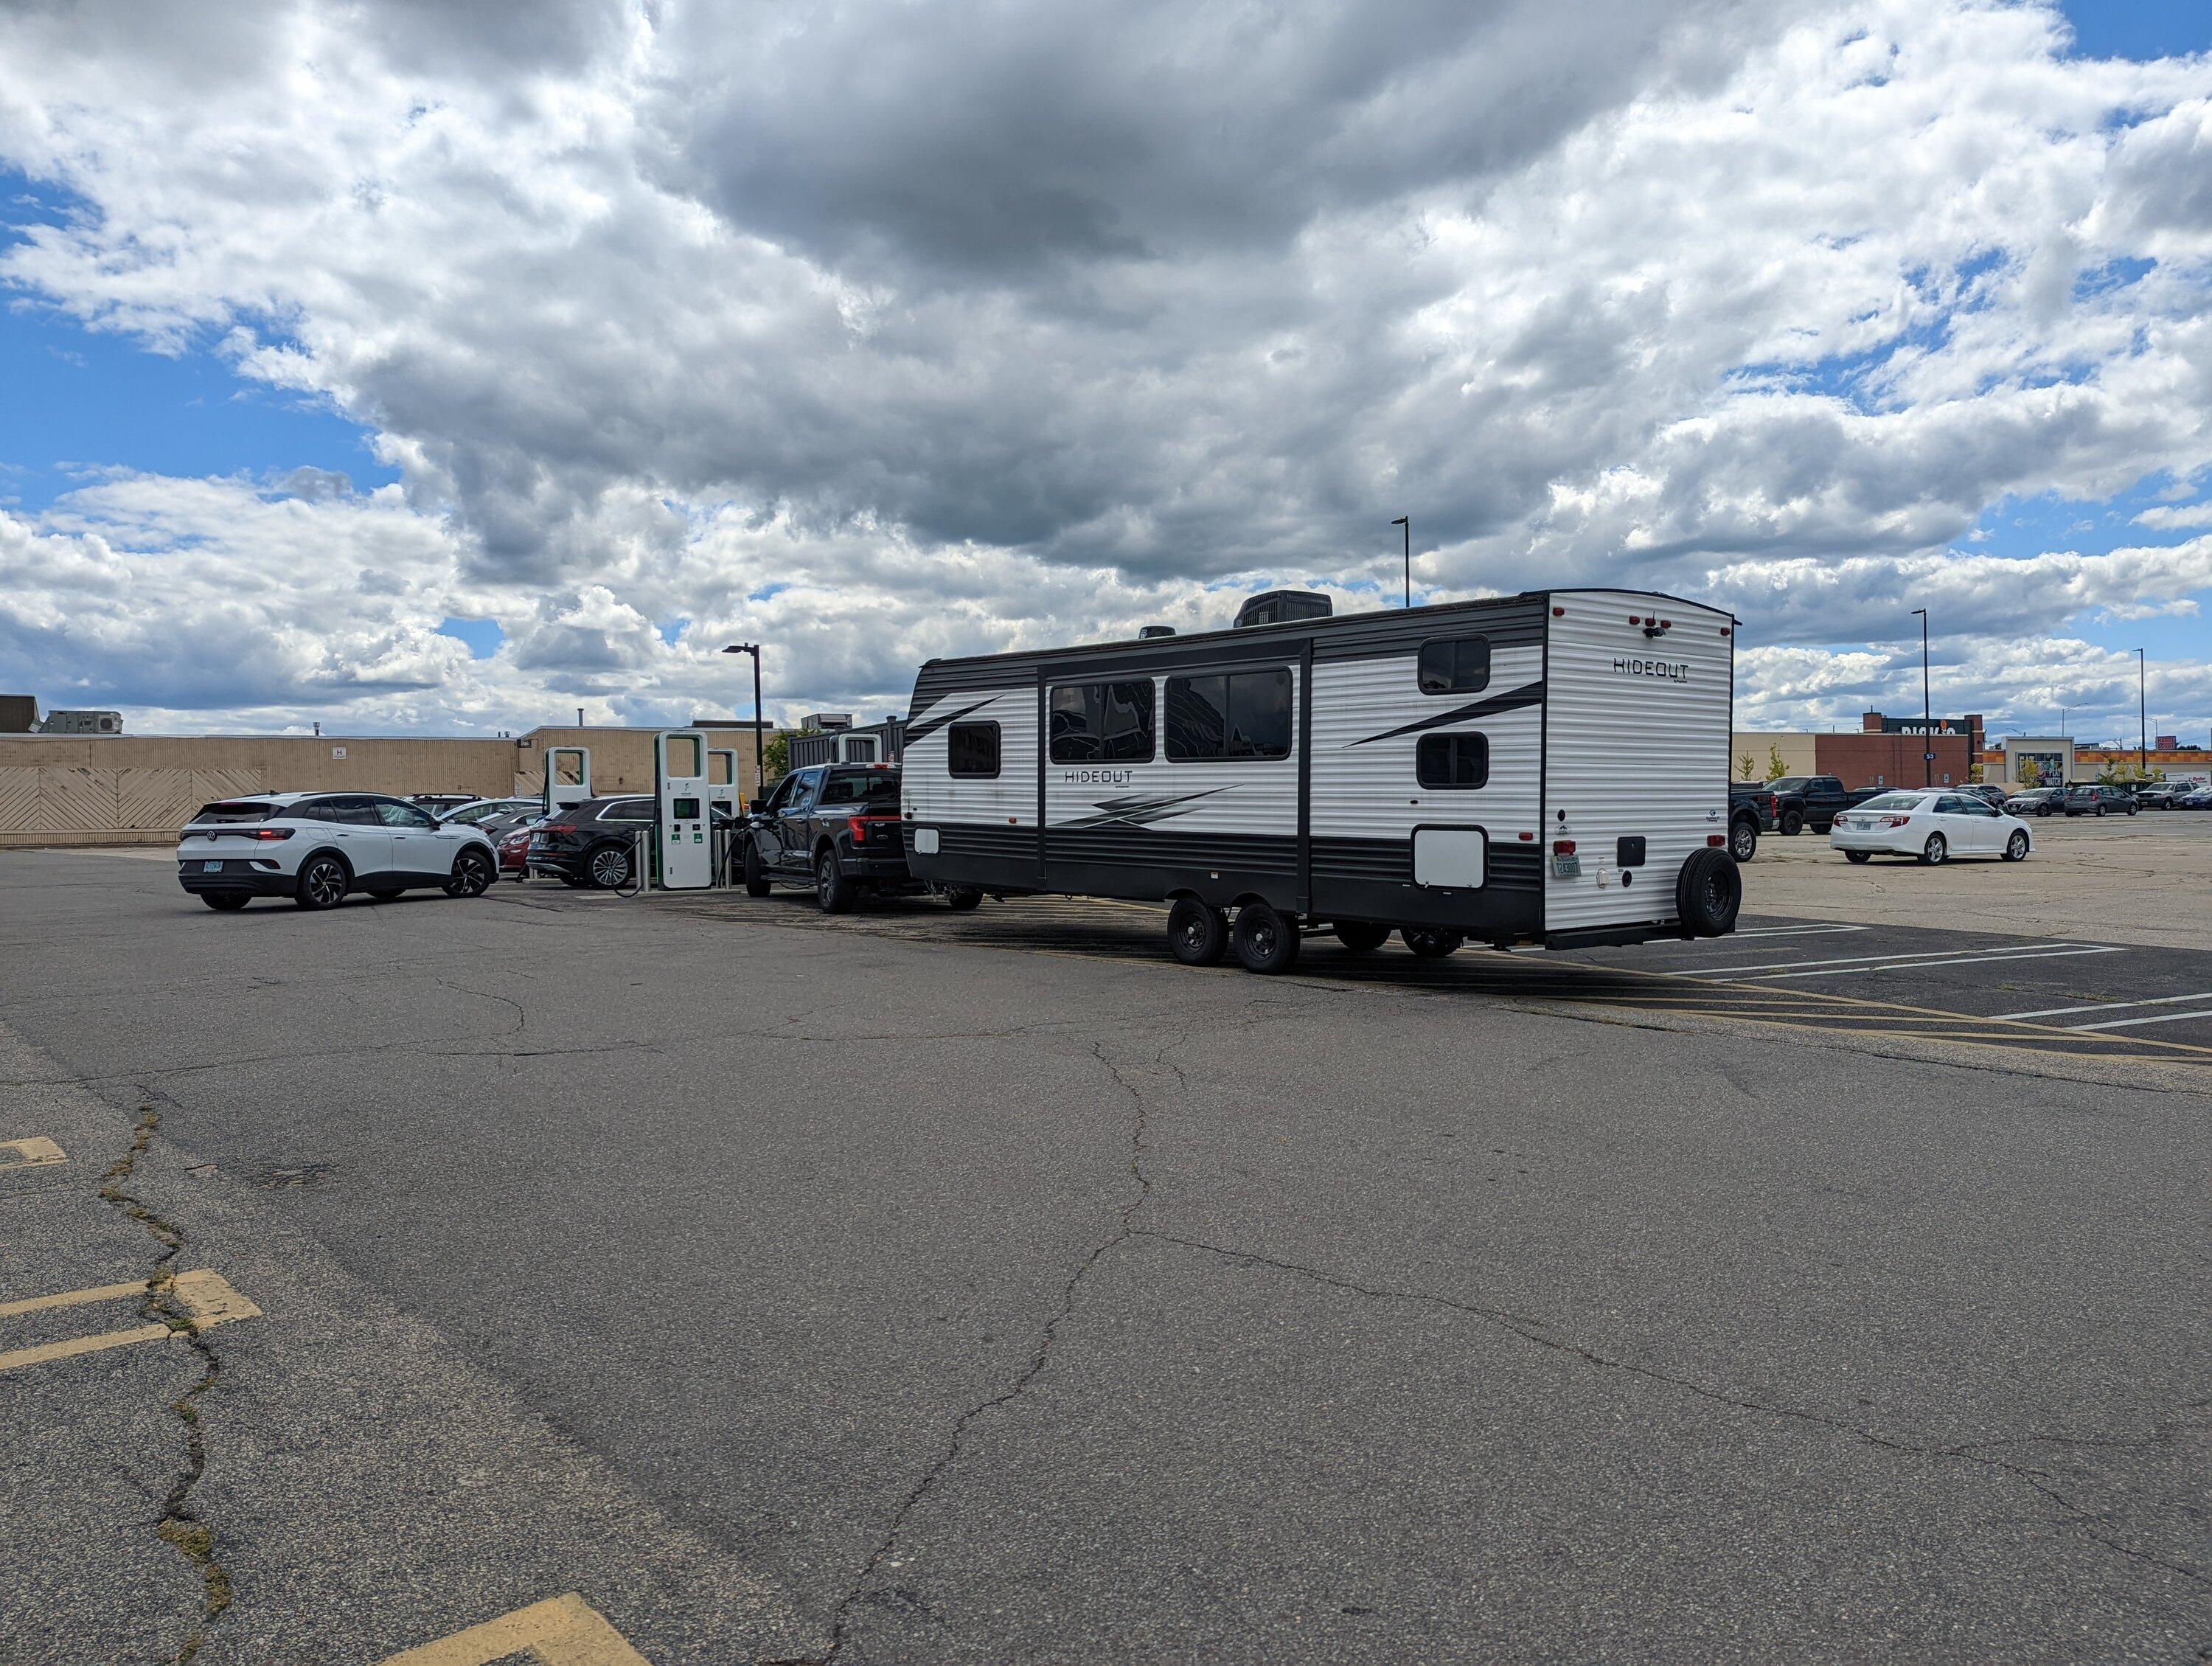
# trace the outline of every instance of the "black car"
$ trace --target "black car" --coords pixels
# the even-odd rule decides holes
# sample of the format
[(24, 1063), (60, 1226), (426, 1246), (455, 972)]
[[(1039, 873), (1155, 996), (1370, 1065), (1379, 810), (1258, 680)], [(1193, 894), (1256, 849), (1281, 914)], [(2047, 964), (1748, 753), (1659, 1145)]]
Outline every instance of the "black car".
[[(657, 800), (650, 796), (625, 795), (592, 799), (554, 812), (530, 830), (530, 842), (525, 860), (525, 875), (549, 874), (575, 888), (617, 889), (631, 882), (640, 834), (645, 835), (647, 849), (658, 819)], [(733, 819), (719, 804), (713, 809), (713, 824), (719, 831), (732, 830)]]
[[(824, 764), (794, 770), (780, 781), (768, 800), (748, 818), (740, 838), (745, 887), (750, 896), (765, 897), (775, 883), (811, 885), (823, 911), (836, 914), (852, 908), (865, 891), (887, 894), (923, 889), (910, 875), (905, 856), (900, 806), (900, 772), (896, 765)], [(947, 892), (954, 907), (973, 907), (981, 892)]]
[(2016, 793), (2007, 799), (2002, 807), (2009, 814), (2019, 817), (2034, 816), (2047, 817), (2062, 812), (2065, 807), (2066, 790), (2057, 787), (2039, 787)]
[(2119, 787), (2102, 785), (2083, 784), (2069, 788), (2063, 808), (2066, 816), (2119, 814), (2136, 815), (2140, 806), (2132, 794)]

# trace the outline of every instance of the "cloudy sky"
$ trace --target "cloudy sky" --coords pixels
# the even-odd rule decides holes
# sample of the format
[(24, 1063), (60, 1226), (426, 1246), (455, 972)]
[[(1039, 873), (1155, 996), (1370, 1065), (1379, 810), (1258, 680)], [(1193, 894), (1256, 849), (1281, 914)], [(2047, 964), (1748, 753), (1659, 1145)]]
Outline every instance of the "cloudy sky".
[(2148, 650), (2153, 727), (2206, 739), (2212, 703), (2212, 11), (2197, 0), (2103, 0), (2071, 9), (2014, 0), (854, 0), (784, 5), (426, 0), (85, 6), (9, 3), (0, 35), (0, 690), (127, 710), (132, 728), (481, 732), (568, 718), (650, 722), (747, 708), (750, 673), (725, 642), (765, 641), (771, 711), (900, 709), (925, 657), (1225, 621), (1239, 593), (1286, 581), (1333, 589), (1342, 609), (1396, 604), (1401, 514), (1413, 518), (1417, 600), (1604, 581), (1712, 599), (1745, 617), (1738, 710), (1758, 727), (1838, 726), (1919, 706), (1918, 605), (1932, 611), (1936, 708), (2094, 739), (2136, 733), (2135, 648)]

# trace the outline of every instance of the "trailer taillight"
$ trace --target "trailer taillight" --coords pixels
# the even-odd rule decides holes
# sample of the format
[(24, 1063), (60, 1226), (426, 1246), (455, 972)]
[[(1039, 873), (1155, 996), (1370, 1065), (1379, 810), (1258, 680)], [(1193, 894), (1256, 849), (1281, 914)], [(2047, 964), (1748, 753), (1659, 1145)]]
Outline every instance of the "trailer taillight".
[(1576, 853), (1577, 844), (1572, 840), (1554, 840), (1552, 844), (1552, 853), (1556, 855), (1570, 855)]
[(1707, 835), (1706, 842), (1707, 847), (1717, 848), (1723, 847), (1726, 842), (1725, 836), (1719, 834)]

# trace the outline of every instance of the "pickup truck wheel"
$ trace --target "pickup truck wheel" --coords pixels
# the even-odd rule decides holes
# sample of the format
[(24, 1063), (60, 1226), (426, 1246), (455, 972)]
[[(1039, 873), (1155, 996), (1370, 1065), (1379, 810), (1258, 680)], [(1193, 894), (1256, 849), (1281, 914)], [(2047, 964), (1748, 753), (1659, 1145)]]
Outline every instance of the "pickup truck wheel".
[(1218, 964), (1229, 946), (1229, 930), (1221, 912), (1188, 897), (1176, 900), (1169, 915), (1168, 933), (1171, 951), (1178, 960), (1186, 965), (1204, 966)]
[(1781, 819), (1779, 830), (1785, 836), (1796, 836), (1802, 832), (1803, 826), (1803, 818), (1801, 813), (1794, 812), (1785, 812)]
[(1460, 933), (1429, 928), (1401, 928), (1401, 936), (1407, 949), (1419, 959), (1442, 959), (1455, 952), (1463, 944), (1465, 937)]
[(758, 898), (769, 896), (771, 886), (757, 847), (749, 840), (744, 848), (743, 868), (744, 891), (749, 897)]
[(1864, 864), (1870, 860), (1870, 852), (1860, 850), (1846, 850), (1844, 854), (1848, 860), (1856, 865)]
[(1340, 921), (1335, 923), (1334, 931), (1339, 942), (1347, 952), (1357, 954), (1367, 953), (1381, 947), (1389, 939), (1390, 927), (1377, 922), (1358, 921)]
[(1237, 912), (1233, 931), (1233, 942), (1238, 962), (1249, 971), (1269, 976), (1291, 970), (1299, 958), (1300, 935), (1297, 925), (1264, 903), (1248, 903)]
[(1748, 861), (1755, 854), (1758, 841), (1758, 830), (1755, 824), (1748, 819), (1736, 821), (1732, 829), (1729, 846), (1731, 854), (1739, 863)]
[(844, 874), (840, 859), (836, 850), (832, 848), (824, 851), (817, 861), (816, 870), (816, 886), (818, 906), (824, 914), (841, 914), (849, 911), (855, 904), (857, 888)]
[(969, 911), (979, 907), (984, 893), (974, 888), (956, 886), (947, 888), (944, 897), (948, 908), (954, 911)]
[(1932, 834), (1924, 846), (1920, 859), (1923, 865), (1941, 865), (1948, 860), (1948, 843), (1942, 834)]
[(1684, 928), (1695, 937), (1718, 937), (1733, 930), (1741, 903), (1742, 884), (1740, 870), (1732, 857), (1724, 850), (1708, 847), (1693, 850), (1678, 873), (1676, 897), (1677, 915)]

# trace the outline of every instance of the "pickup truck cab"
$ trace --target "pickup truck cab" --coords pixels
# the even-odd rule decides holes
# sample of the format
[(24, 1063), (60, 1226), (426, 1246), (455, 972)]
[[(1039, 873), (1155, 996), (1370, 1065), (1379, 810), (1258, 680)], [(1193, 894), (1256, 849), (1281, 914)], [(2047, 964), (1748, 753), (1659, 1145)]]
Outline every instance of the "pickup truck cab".
[(902, 839), (899, 767), (888, 764), (821, 764), (794, 770), (785, 776), (744, 824), (742, 857), (747, 894), (764, 897), (775, 883), (809, 885), (824, 912), (841, 913), (851, 909), (864, 891), (889, 892), (921, 890), (908, 872)]
[(1795, 835), (1808, 826), (1820, 832), (1831, 832), (1837, 815), (1890, 788), (1846, 789), (1839, 778), (1830, 774), (1802, 776), (1784, 776), (1766, 784), (1766, 791), (1778, 800), (1773, 811), (1779, 830), (1787, 836)]

